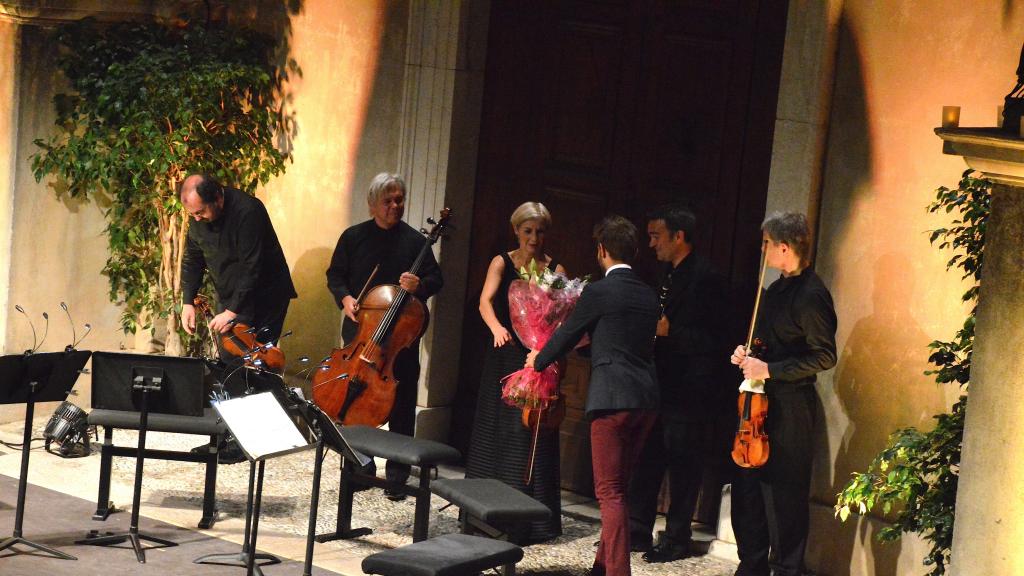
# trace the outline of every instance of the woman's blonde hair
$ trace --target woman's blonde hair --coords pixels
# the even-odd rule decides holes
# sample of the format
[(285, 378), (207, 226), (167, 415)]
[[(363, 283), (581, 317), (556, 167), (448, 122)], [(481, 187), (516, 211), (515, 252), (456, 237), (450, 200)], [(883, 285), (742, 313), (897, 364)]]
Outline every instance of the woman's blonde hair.
[(524, 202), (511, 214), (510, 221), (514, 232), (517, 231), (520, 225), (529, 220), (539, 220), (548, 229), (551, 225), (551, 215), (547, 208), (542, 204), (538, 202)]

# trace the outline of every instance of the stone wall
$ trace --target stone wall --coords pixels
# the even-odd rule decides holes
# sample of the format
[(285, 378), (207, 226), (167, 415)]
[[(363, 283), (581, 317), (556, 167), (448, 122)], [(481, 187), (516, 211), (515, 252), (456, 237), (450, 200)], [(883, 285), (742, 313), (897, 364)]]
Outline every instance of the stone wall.
[[(454, 202), (469, 215), (471, 208), (487, 14), (485, 1), (439, 3), (415, 1), (334, 2), (327, 0), (305, 0), (293, 14), (281, 15), (280, 4), (252, 3), (222, 14), (237, 24), (254, 23), (284, 35), (302, 74), (292, 74), (286, 88), (289, 111), (295, 115), (287, 172), (257, 192), (267, 206), (287, 258), (300, 297), (291, 306), (285, 328), (295, 333), (281, 344), (292, 361), (306, 355), (316, 361), (340, 343), (341, 314), (326, 287), (325, 271), (341, 231), (367, 218), (365, 192), (372, 177), (380, 171), (403, 172), (410, 187), (406, 219), (417, 228), (440, 207)], [(132, 349), (136, 340), (119, 332), (120, 308), (109, 302), (106, 278), (99, 274), (107, 258), (102, 204), (57, 196), (51, 183), (36, 184), (27, 159), (35, 150), (32, 140), (50, 134), (53, 119), (52, 96), (63, 87), (55, 61), (52, 23), (103, 11), (103, 5), (66, 0), (40, 12), (21, 10), (13, 21), (0, 21), (0, 90), (11, 96), (0, 101), (0, 244), (0, 268), (11, 272), (0, 283), (0, 342), (5, 352), (22, 350), (32, 345), (31, 328), (23, 318), (12, 316), (14, 303), (25, 307), (41, 333), (43, 310), (51, 315), (50, 336), (42, 350), (60, 349), (71, 340), (71, 330), (58, 305), (66, 300), (79, 326), (88, 321), (95, 327), (85, 346), (93, 350)], [(437, 246), (451, 293), (446, 306), (459, 312), (443, 324), (460, 327), (465, 257), (446, 260)], [(454, 376), (439, 367), (441, 383), (428, 392), (429, 364), (425, 365), (420, 404), (444, 407), (455, 387)], [(435, 348), (445, 357), (458, 356), (458, 339), (442, 338)], [(0, 422), (22, 417), (20, 407), (0, 408)], [(445, 435), (446, 415), (434, 416), (432, 436)], [(80, 385), (80, 404), (88, 405), (88, 377)], [(132, 17), (145, 17), (145, 6), (131, 2)], [(467, 238), (455, 243), (456, 252), (466, 254)], [(119, 12), (99, 16), (108, 20), (125, 17)], [(460, 186), (449, 193), (449, 178)]]
[[(957, 273), (944, 271), (950, 254), (929, 246), (927, 231), (944, 225), (948, 220), (925, 211), (939, 185), (955, 186), (965, 166), (961, 159), (942, 155), (940, 141), (934, 134), (943, 105), (961, 105), (961, 126), (995, 126), (997, 105), (1013, 85), (1024, 25), (1024, 8), (1017, 3), (929, 0), (894, 2), (835, 0), (828, 2), (792, 2), (768, 207), (820, 211), (816, 269), (833, 291), (839, 320), (837, 367), (819, 378), (823, 420), (814, 476), (809, 566), (821, 575), (866, 575), (925, 574), (928, 570), (920, 564), (928, 546), (914, 536), (894, 545), (881, 545), (872, 540), (882, 524), (876, 516), (840, 524), (831, 514), (835, 496), (853, 471), (863, 471), (894, 429), (907, 426), (930, 428), (933, 414), (946, 410), (961, 392), (954, 386), (941, 387), (924, 374), (930, 340), (951, 338), (969, 311), (959, 301), (965, 287)], [(814, 195), (820, 181), (820, 201)]]

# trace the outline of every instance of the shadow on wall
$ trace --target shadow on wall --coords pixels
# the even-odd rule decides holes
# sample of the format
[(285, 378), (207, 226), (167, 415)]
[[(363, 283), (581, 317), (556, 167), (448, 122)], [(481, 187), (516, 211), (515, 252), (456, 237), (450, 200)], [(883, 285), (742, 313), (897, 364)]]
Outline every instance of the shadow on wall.
[[(849, 336), (837, 369), (836, 392), (840, 403), (850, 422), (842, 441), (834, 466), (832, 493), (839, 492), (854, 472), (866, 470), (874, 456), (884, 448), (891, 433), (902, 427), (932, 428), (932, 415), (947, 409), (942, 389), (926, 375), (929, 337), (915, 321), (910, 311), (914, 291), (913, 278), (905, 273), (911, 266), (909, 259), (902, 254), (885, 254), (859, 267), (873, 272), (872, 313), (858, 321)], [(868, 522), (860, 522), (849, 543), (851, 550), (856, 541), (871, 548), (875, 563), (874, 574), (881, 576), (895, 574), (900, 546), (877, 543)]]
[[(812, 491), (816, 502), (829, 509), (834, 503), (834, 497), (854, 469), (864, 470), (873, 456), (884, 447), (887, 435), (899, 423), (906, 425), (917, 423), (907, 415), (901, 404), (913, 400), (922, 381), (923, 362), (907, 363), (922, 358), (924, 349), (908, 342), (927, 344), (927, 339), (908, 312), (911, 287), (905, 284), (901, 273), (909, 263), (894, 255), (884, 255), (876, 260), (859, 262), (856, 267), (865, 275), (874, 273), (873, 313), (856, 324), (842, 350), (833, 378), (834, 390), (819, 390), (831, 411), (845, 413), (850, 420), (832, 464), (829, 439), (838, 436), (819, 429), (815, 458), (816, 466)], [(862, 196), (870, 187), (874, 173), (868, 104), (862, 65), (863, 55), (845, 12), (839, 22), (835, 81), (823, 178), (822, 230), (831, 238), (849, 238), (853, 215)], [(833, 576), (850, 576), (855, 566), (865, 568), (864, 575), (895, 576), (900, 545), (883, 545), (873, 540), (872, 522), (841, 522), (829, 518), (811, 530), (828, 536), (810, 537), (806, 562), (814, 571)], [(817, 270), (834, 273), (848, 266), (835, 250), (819, 250)], [(825, 416), (824, 406), (819, 406), (819, 421), (830, 429), (842, 424)], [(864, 565), (866, 554), (872, 555), (873, 567)]]
[[(294, 332), (281, 345), (288, 358), (288, 373), (294, 374), (316, 364), (334, 348), (340, 345), (341, 314), (326, 286), (326, 272), (333, 251), (323, 246), (305, 252), (294, 264), (292, 276), (299, 298), (292, 300), (286, 320), (285, 329)], [(310, 363), (302, 366), (297, 360), (302, 356), (309, 356)], [(308, 374), (304, 374), (301, 379), (306, 382)], [(309, 394), (308, 385), (304, 385), (304, 391)]]

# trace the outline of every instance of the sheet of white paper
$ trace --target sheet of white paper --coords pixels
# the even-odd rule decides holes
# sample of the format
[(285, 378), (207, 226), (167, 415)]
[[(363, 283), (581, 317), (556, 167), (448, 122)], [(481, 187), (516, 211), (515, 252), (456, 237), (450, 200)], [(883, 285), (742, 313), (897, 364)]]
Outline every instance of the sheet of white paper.
[(237, 440), (243, 451), (253, 459), (307, 445), (309, 444), (271, 392), (265, 392), (214, 403), (214, 407)]

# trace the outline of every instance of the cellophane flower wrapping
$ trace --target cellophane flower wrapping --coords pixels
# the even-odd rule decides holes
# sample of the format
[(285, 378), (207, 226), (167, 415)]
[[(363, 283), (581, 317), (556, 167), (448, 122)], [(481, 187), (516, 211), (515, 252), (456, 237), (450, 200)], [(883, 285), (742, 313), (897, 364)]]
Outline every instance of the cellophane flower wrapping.
[[(525, 347), (532, 350), (540, 350), (572, 312), (581, 293), (587, 282), (586, 278), (569, 280), (566, 276), (543, 268), (538, 271), (534, 262), (531, 262), (531, 269), (520, 269), (521, 280), (512, 281), (508, 294), (509, 307), (512, 326), (516, 334)], [(557, 397), (559, 382), (562, 376), (558, 363), (553, 363), (541, 371), (524, 368), (503, 378), (502, 399), (510, 406), (521, 408), (542, 408)], [(585, 338), (577, 346), (585, 345)]]

